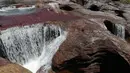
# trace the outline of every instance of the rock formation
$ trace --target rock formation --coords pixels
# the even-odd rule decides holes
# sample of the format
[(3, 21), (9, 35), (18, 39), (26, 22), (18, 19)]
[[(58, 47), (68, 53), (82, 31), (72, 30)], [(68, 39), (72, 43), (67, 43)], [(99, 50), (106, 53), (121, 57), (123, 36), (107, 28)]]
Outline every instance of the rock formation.
[(14, 64), (7, 60), (0, 57), (0, 73), (32, 73), (30, 71), (26, 69), (19, 65), (15, 64)]
[[(66, 15), (61, 13), (62, 14), (57, 14), (51, 11), (47, 11), (46, 9), (39, 10), (34, 13), (25, 15), (4, 16), (0, 16), (0, 22), (1, 26), (0, 28), (1, 30), (5, 30), (12, 27), (19, 26), (30, 25), (38, 23), (47, 23), (47, 25), (51, 23), (51, 24), (62, 27), (64, 30), (68, 32), (66, 40), (60, 45), (59, 49), (55, 54), (52, 61), (52, 69), (49, 70), (49, 73), (130, 73), (130, 28), (129, 23), (130, 25), (130, 19), (129, 17), (130, 13), (129, 4), (124, 4), (119, 1), (111, 0), (80, 0), (82, 1), (77, 0), (73, 0), (74, 3), (69, 4), (65, 5), (60, 5), (61, 9), (66, 11), (67, 13)], [(41, 69), (45, 69), (43, 65), (37, 72), (38, 73), (43, 73), (45, 72)], [(4, 65), (9, 67), (13, 68), (11, 64), (4, 64)], [(0, 70), (5, 71), (1, 67)], [(16, 73), (20, 73), (22, 71), (20, 71)], [(7, 67), (6, 70), (8, 69)]]
[[(116, 36), (113, 35), (115, 35), (113, 31), (113, 25), (117, 24), (117, 26), (123, 25), (122, 26), (126, 27), (124, 31), (126, 31), (125, 34), (125, 38), (129, 38), (129, 26), (128, 28), (129, 22), (128, 24), (129, 18), (127, 21), (124, 17), (118, 16), (121, 15), (119, 11), (120, 10), (114, 11), (119, 14), (117, 15), (106, 10), (104, 13), (103, 10), (99, 8), (97, 8), (99, 7), (93, 4), (95, 3), (96, 4), (100, 3), (104, 5), (103, 7), (104, 7), (108, 0), (104, 1), (99, 1), (99, 0), (96, 2), (93, 0), (88, 0), (88, 5), (91, 3), (90, 5), (94, 5), (93, 6), (86, 6), (91, 10), (86, 10), (83, 8), (77, 5), (77, 7), (72, 5), (71, 6), (76, 9), (74, 13), (75, 13), (78, 15), (79, 15), (83, 16), (86, 20), (83, 19), (72, 22), (70, 22), (67, 28), (68, 28), (69, 34), (68, 32), (68, 37), (60, 47), (58, 51), (55, 55), (53, 59), (53, 69), (58, 73), (125, 73), (123, 72), (129, 73), (130, 69), (129, 64), (130, 62), (129, 57), (129, 53), (130, 47), (129, 43), (127, 43), (125, 39), (122, 39)], [(78, 12), (81, 14), (78, 14), (76, 13)], [(125, 14), (126, 12), (122, 13)], [(95, 9), (97, 10), (92, 10)], [(122, 54), (121, 52), (122, 50)]]
[(30, 71), (24, 68), (19, 65), (15, 64), (6, 64), (8, 65), (0, 66), (0, 72), (3, 73), (32, 73)]

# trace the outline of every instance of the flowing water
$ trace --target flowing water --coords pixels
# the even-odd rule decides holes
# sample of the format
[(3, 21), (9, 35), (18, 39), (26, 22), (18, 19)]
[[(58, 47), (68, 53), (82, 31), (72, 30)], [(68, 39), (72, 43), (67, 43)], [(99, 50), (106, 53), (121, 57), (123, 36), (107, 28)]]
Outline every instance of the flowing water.
[(19, 15), (28, 14), (36, 12), (36, 7), (34, 5), (29, 7), (24, 7), (16, 8), (15, 6), (3, 7), (0, 9), (0, 15), (3, 16), (15, 15)]
[(125, 27), (122, 25), (118, 24), (114, 24), (113, 26), (114, 32), (114, 34), (118, 36), (119, 37), (123, 38), (124, 40), (125, 36)]
[(35, 25), (20, 27), (16, 27), (10, 28), (6, 30), (1, 31), (0, 40), (1, 38), (0, 46), (2, 46), (1, 50), (2, 49), (9, 60), (15, 63), (17, 63), (28, 69), (34, 73), (42, 66), (44, 67), (44, 72), (48, 73), (47, 72), (47, 70), (51, 68), (51, 62), (54, 54), (55, 54), (59, 47), (66, 38), (67, 34), (67, 32), (60, 28), (60, 27), (49, 24), (50, 25), (36, 24)]

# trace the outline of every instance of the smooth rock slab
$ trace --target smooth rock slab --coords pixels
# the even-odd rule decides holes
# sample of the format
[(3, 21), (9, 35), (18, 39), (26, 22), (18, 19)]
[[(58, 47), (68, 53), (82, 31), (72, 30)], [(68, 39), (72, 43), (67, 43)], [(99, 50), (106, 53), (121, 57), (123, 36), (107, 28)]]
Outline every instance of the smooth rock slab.
[(15, 64), (6, 64), (8, 65), (0, 66), (0, 73), (33, 73), (28, 70), (24, 68), (19, 65)]

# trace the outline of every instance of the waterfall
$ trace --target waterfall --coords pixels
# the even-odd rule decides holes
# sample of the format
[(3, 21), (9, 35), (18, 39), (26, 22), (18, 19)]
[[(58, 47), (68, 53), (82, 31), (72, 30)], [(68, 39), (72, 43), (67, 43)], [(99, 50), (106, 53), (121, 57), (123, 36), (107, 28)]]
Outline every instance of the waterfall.
[(124, 39), (125, 39), (125, 26), (120, 24), (115, 24), (110, 21), (106, 20), (105, 19), (104, 23), (108, 30), (113, 34)]
[(124, 40), (125, 36), (125, 27), (122, 25), (118, 24), (114, 24), (113, 26), (114, 32), (114, 34), (118, 36), (119, 37), (123, 38)]
[(1, 33), (0, 38), (2, 42), (1, 42), (0, 46), (4, 46), (1, 49), (6, 53), (7, 57), (11, 62), (16, 63), (17, 63), (28, 69), (34, 73), (42, 66), (44, 67), (44, 72), (48, 73), (47, 72), (47, 70), (51, 68), (51, 61), (53, 57), (53, 56), (56, 52), (61, 44), (66, 38), (67, 34), (67, 32), (60, 28), (60, 27), (49, 24), (49, 25), (38, 24), (34, 24), (34, 25), (19, 27), (15, 27), (11, 28), (1, 31)]

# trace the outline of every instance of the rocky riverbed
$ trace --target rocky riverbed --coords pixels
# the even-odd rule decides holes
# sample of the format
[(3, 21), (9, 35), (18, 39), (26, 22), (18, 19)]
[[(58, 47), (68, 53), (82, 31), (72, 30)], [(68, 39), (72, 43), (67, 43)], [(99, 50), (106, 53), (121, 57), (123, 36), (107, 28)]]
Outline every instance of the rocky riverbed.
[[(66, 13), (67, 14), (61, 13), (58, 14), (52, 11), (48, 11), (45, 9), (38, 9), (33, 13), (28, 14), (16, 15), (0, 16), (0, 26), (1, 32), (7, 30), (14, 27), (19, 27), (27, 26), (26, 29), (31, 30), (32, 28), (32, 24), (40, 23), (44, 23), (43, 26), (49, 25), (53, 25), (61, 27), (63, 30), (67, 32), (66, 40), (60, 45), (58, 50), (53, 57), (50, 70), (46, 71), (45, 70), (44, 66), (40, 66), (42, 67), (36, 72), (39, 73), (43, 73), (47, 72), (52, 73), (130, 73), (130, 4), (117, 0), (72, 0), (73, 3), (72, 3), (65, 5), (60, 5), (60, 9), (65, 11)], [(1, 45), (5, 41), (1, 41), (1, 42), (0, 56), (4, 58), (0, 58), (0, 72), (5, 73), (10, 73), (10, 69), (11, 67), (11, 72), (16, 73), (23, 73), (23, 71), (25, 71), (24, 73), (29, 73), (31, 72), (22, 67), (16, 64), (18, 64), (19, 63), (13, 64), (9, 60), (8, 62), (7, 52), (4, 52), (3, 47), (5, 48), (9, 47), (5, 45)], [(2, 36), (3, 38), (3, 34), (1, 33), (0, 38), (0, 40), (4, 40), (1, 37)], [(39, 37), (35, 37), (36, 39)], [(37, 42), (33, 42), (34, 44)], [(19, 40), (22, 41), (22, 39)], [(36, 27), (39, 28), (41, 27)]]

